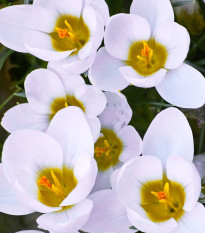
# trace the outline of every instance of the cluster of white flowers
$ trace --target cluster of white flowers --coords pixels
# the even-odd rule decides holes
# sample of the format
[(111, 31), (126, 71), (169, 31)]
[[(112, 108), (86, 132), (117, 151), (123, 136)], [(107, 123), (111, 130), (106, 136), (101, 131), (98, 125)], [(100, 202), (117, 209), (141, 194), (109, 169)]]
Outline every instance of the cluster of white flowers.
[[(205, 104), (205, 80), (201, 73), (184, 62), (189, 50), (190, 38), (186, 29), (175, 22), (172, 6), (169, 0), (133, 0), (129, 14), (118, 14), (110, 17), (108, 6), (104, 0), (34, 0), (33, 4), (10, 6), (0, 10), (0, 42), (7, 47), (18, 52), (29, 53), (49, 63), (47, 69), (38, 69), (31, 72), (25, 79), (25, 92), (28, 102), (15, 106), (6, 112), (0, 124), (10, 133), (4, 145), (0, 167), (0, 212), (13, 215), (25, 215), (35, 212), (43, 213), (37, 218), (38, 228), (54, 233), (76, 233), (80, 230), (92, 233), (133, 233), (139, 230), (148, 233), (205, 233), (205, 208), (198, 200), (201, 194), (201, 178), (193, 162), (194, 152), (193, 135), (187, 119), (178, 109), (173, 107), (162, 111), (155, 117), (142, 140), (140, 136), (133, 126), (128, 125), (132, 117), (132, 111), (125, 96), (119, 92), (131, 84), (138, 87), (147, 88), (155, 87), (163, 99), (177, 107), (190, 108), (199, 108)], [(80, 75), (88, 70), (89, 79), (92, 85), (88, 85)], [(104, 38), (105, 47), (98, 49)], [(27, 233), (37, 233), (41, 231), (21, 231)]]

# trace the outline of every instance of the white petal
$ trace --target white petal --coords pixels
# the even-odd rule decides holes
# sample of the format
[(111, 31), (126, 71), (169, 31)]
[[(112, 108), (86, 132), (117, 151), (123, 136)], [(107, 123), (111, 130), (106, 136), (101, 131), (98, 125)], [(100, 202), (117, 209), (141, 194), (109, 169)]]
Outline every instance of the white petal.
[(141, 205), (141, 193), (140, 191), (143, 184), (149, 181), (160, 180), (162, 179), (163, 175), (162, 165), (160, 160), (158, 158), (151, 156), (139, 156), (129, 161), (123, 165), (119, 173), (116, 186), (117, 193), (119, 200), (127, 206), (134, 202), (137, 206), (137, 204)]
[(35, 111), (36, 112), (45, 114), (49, 115), (51, 111), (50, 106), (56, 98), (66, 97), (66, 91), (61, 80), (60, 79), (55, 73), (49, 70), (43, 69), (38, 69), (33, 71), (27, 76), (27, 77), (25, 81), (25, 90), (28, 101), (30, 105)]
[(129, 49), (133, 42), (140, 41), (145, 41), (149, 40), (150, 34), (150, 28), (148, 23), (145, 19), (141, 17), (136, 15), (126, 14), (118, 14), (116, 15), (111, 17), (107, 24), (104, 41), (105, 41), (105, 46), (108, 52), (113, 56), (119, 59), (126, 60), (128, 59)]
[(107, 4), (105, 1), (106, 0), (85, 0), (85, 2), (91, 5), (101, 16), (104, 22), (105, 25), (106, 23), (109, 19), (110, 18), (108, 5)]
[(59, 61), (51, 62), (48, 63), (48, 67), (47, 68), (52, 70), (56, 72), (57, 74), (61, 75), (80, 74), (85, 72), (90, 68), (94, 61), (96, 54), (93, 54), (82, 60), (80, 59), (79, 59), (77, 55), (75, 56), (73, 55), (68, 57), (63, 60)]
[(107, 102), (107, 100), (103, 92), (98, 89), (98, 88), (91, 85), (81, 85), (74, 89), (74, 96), (83, 103), (83, 104), (85, 108), (85, 113), (88, 118), (92, 118), (97, 116), (100, 114), (101, 114), (105, 107)]
[(179, 156), (171, 156), (167, 159), (166, 170), (167, 174), (167, 178), (172, 181), (176, 182), (180, 184), (184, 187), (186, 197), (183, 209), (186, 211), (191, 211), (189, 210), (193, 209), (196, 204), (196, 203), (199, 198), (201, 190), (201, 180), (198, 172), (195, 167), (193, 163)]
[(27, 30), (24, 34), (23, 39), (25, 46), (28, 52), (37, 57), (40, 59), (47, 61), (56, 61), (64, 59), (71, 54), (74, 50), (70, 50), (62, 52), (59, 52), (57, 51), (53, 48), (52, 43), (51, 37), (49, 34), (38, 31), (31, 30)]
[(96, 192), (100, 190), (107, 189), (111, 188), (110, 178), (114, 170), (114, 169), (115, 168), (111, 167), (105, 171), (98, 171), (98, 173), (96, 179), (95, 184), (92, 190), (92, 193)]
[(82, 229), (83, 231), (95, 233), (103, 233), (107, 232), (118, 233), (133, 233), (134, 231), (128, 228), (132, 225), (131, 224), (128, 220), (126, 212), (126, 208), (118, 201), (116, 194), (113, 190), (109, 189), (111, 190), (103, 190), (95, 193), (90, 196), (89, 198), (93, 201), (94, 205), (93, 209), (91, 213), (90, 217), (85, 225)]
[(124, 63), (120, 60), (109, 55), (106, 50), (104, 46), (103, 48), (99, 49), (95, 60), (89, 72), (88, 76), (92, 84), (97, 86), (98, 87), (102, 90), (107, 91), (118, 91), (123, 89), (127, 87), (129, 84), (125, 79), (120, 73), (118, 69), (120, 68), (118, 67), (124, 66)]
[(25, 230), (16, 232), (17, 233), (44, 233), (42, 231), (32, 230)]
[(167, 72), (167, 70), (162, 68), (153, 74), (148, 76), (144, 76), (138, 73), (130, 66), (123, 66), (125, 67), (120, 67), (119, 70), (123, 77), (130, 83), (138, 87), (146, 88), (150, 88), (155, 86), (157, 85), (164, 79)]
[(140, 155), (142, 151), (142, 140), (140, 136), (133, 126), (129, 126), (131, 125), (123, 127), (117, 134), (118, 138), (120, 138), (123, 144), (123, 150), (119, 158), (121, 162), (127, 162), (128, 160)]
[(154, 34), (154, 33), (159, 26), (163, 23), (167, 21), (174, 21), (174, 14), (172, 6), (169, 0), (142, 0), (144, 1), (138, 0), (133, 0), (130, 10), (131, 15), (132, 14), (136, 14), (143, 17), (144, 18), (148, 21), (151, 28), (152, 34)]
[(71, 75), (61, 74), (59, 77), (63, 83), (67, 94), (72, 96), (73, 94), (74, 96), (74, 92), (76, 88), (81, 85), (85, 85), (85, 82), (83, 78), (79, 75)]
[(5, 113), (3, 118), (1, 124), (9, 133), (13, 132), (17, 130), (24, 129), (36, 129), (41, 131), (45, 131), (47, 129), (49, 122), (47, 116), (40, 114), (39, 114), (34, 111), (33, 110), (28, 103), (24, 103), (26, 104), (20, 104), (10, 109)]
[(162, 162), (164, 166), (167, 158), (171, 155), (176, 155), (181, 156), (191, 161), (193, 160), (194, 149), (193, 142), (193, 137), (191, 129), (187, 120), (185, 116), (178, 109), (174, 108), (168, 108), (168, 109), (161, 111), (155, 118), (150, 125), (144, 137), (143, 142), (143, 148), (142, 155), (150, 155), (158, 157)]
[(100, 114), (99, 118), (101, 122), (102, 127), (107, 128), (115, 129), (115, 131), (119, 131), (123, 127), (128, 125), (132, 117), (132, 110), (129, 105), (125, 96), (122, 94), (118, 92), (116, 93), (109, 92), (105, 92), (105, 95), (107, 99), (107, 104), (105, 109), (102, 114)]
[(88, 155), (83, 154), (83, 156), (79, 158), (74, 169), (74, 173), (76, 178), (78, 179), (78, 183), (74, 190), (64, 199), (64, 200), (61, 204), (61, 206), (65, 206), (72, 205), (78, 203), (83, 200), (88, 196), (92, 189), (95, 183), (95, 181), (97, 174), (97, 164), (94, 158), (92, 158), (88, 165), (88, 159), (84, 158), (90, 156)]
[(99, 117), (96, 117), (92, 118), (87, 118), (87, 120), (90, 126), (92, 133), (94, 141), (95, 143), (99, 137), (101, 128), (101, 124), (99, 119), (97, 118)]
[(195, 155), (193, 161), (199, 173), (202, 180), (205, 179), (205, 154), (200, 154), (196, 156)]
[(89, 125), (82, 110), (80, 108), (71, 106), (71, 107), (63, 109), (56, 114), (52, 120), (47, 131), (47, 133), (53, 137), (60, 145), (63, 151), (64, 159), (64, 163), (69, 167), (73, 168), (80, 157), (84, 155), (89, 155), (91, 160), (94, 155), (94, 145), (92, 133)]
[(26, 206), (22, 203), (21, 203), (16, 195), (12, 185), (9, 182), (5, 176), (3, 170), (2, 164), (0, 164), (0, 178), (1, 176), (0, 183), (0, 212), (1, 212), (12, 215), (23, 215), (32, 213), (33, 211)]
[(47, 213), (55, 211), (61, 210), (61, 207), (50, 207), (42, 203), (38, 200), (38, 193), (39, 189), (37, 185), (37, 181), (36, 172), (33, 172), (33, 174), (30, 173), (25, 171), (26, 170), (17, 170), (15, 174), (16, 176), (16, 181), (14, 185), (15, 192), (21, 202), (23, 203), (33, 210), (33, 212)]
[(155, 223), (148, 219), (144, 214), (145, 214), (143, 208), (139, 206), (135, 205), (136, 206), (134, 209), (128, 208), (127, 211), (129, 221), (136, 227), (140, 230), (147, 233), (169, 233), (174, 229), (178, 226), (177, 225), (176, 221), (172, 218), (167, 221), (158, 223)]
[(28, 172), (28, 174), (34, 175), (32, 174), (38, 175), (35, 173), (41, 169), (44, 169), (50, 167), (58, 168), (62, 168), (63, 158), (62, 152), (60, 147), (55, 140), (48, 135), (42, 132), (34, 130), (20, 130), (11, 134), (6, 141), (4, 145), (2, 156), (2, 160), (4, 165), (3, 169), (8, 180), (13, 183), (16, 178), (14, 173), (18, 170), (23, 170)]
[(181, 64), (183, 65), (174, 70), (168, 71), (166, 76), (164, 80), (158, 85), (156, 87), (157, 90), (162, 97), (164, 99), (168, 102), (174, 105), (184, 108), (198, 108), (204, 105), (205, 101), (205, 80), (202, 74), (198, 71), (192, 67), (186, 64)]
[(200, 203), (197, 203), (194, 209), (193, 209), (189, 212), (185, 212), (181, 219), (178, 222), (178, 227), (173, 231), (170, 233), (204, 233), (205, 225), (205, 220), (204, 222), (205, 216), (205, 210), (204, 206)]
[[(88, 26), (89, 30), (89, 39), (87, 43), (78, 51), (78, 54), (80, 59), (84, 59), (91, 55), (93, 53), (92, 48), (93, 45), (95, 40), (95, 36), (97, 24), (97, 21), (95, 12), (91, 6), (85, 5), (83, 10), (82, 12), (82, 16), (85, 23)], [(103, 34), (102, 37), (103, 39)]]
[(18, 52), (27, 52), (27, 50), (23, 42), (23, 37), (22, 39), (24, 32), (30, 28), (31, 28), (31, 16), (32, 6), (30, 5), (15, 5), (17, 6), (4, 7), (6, 8), (0, 10), (0, 42), (5, 46), (9, 48)]
[(60, 233), (76, 232), (77, 231), (83, 226), (89, 217), (90, 213), (92, 209), (93, 205), (92, 201), (88, 199), (86, 199), (80, 203), (66, 210), (63, 210), (59, 212), (56, 212), (42, 215), (37, 219), (37, 223), (40, 225), (38, 227), (51, 232)]
[(166, 70), (167, 69), (175, 69), (181, 65), (184, 61), (189, 51), (190, 39), (187, 29), (180, 25), (174, 22), (166, 22), (159, 27), (156, 32), (155, 39), (155, 40), (166, 48), (168, 55), (165, 65)]
[(80, 17), (82, 8), (82, 0), (77, 0), (74, 2), (71, 0), (35, 0), (34, 2), (34, 6), (37, 7), (44, 8), (48, 10), (54, 15), (72, 15), (78, 17)]
[(120, 169), (122, 168), (119, 168), (115, 170), (112, 174), (110, 178), (111, 185), (112, 189), (116, 189), (116, 187), (118, 176), (120, 172)]

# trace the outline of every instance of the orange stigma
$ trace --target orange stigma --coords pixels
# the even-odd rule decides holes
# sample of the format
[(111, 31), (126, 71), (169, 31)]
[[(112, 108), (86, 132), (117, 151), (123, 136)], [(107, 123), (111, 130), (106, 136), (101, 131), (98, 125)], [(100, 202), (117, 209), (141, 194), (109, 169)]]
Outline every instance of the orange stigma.
[(157, 192), (151, 191), (152, 194), (156, 197), (157, 197), (160, 202), (164, 202), (168, 200), (169, 198), (169, 183), (166, 183), (164, 186), (164, 190), (162, 191)]
[(62, 39), (66, 37), (70, 37), (70, 36), (67, 29), (56, 28), (58, 34), (61, 39), (62, 37)]
[(46, 187), (52, 189), (52, 185), (50, 184), (49, 180), (47, 180), (46, 176), (42, 176), (39, 180), (38, 182), (40, 183), (38, 184)]
[(57, 27), (55, 28), (57, 32), (59, 37), (62, 39), (68, 37), (70, 38), (72, 42), (76, 42), (76, 37), (73, 30), (71, 25), (69, 24), (67, 20), (64, 21), (64, 22), (67, 27), (67, 29)]
[(141, 55), (143, 56), (139, 56), (138, 54), (137, 58), (142, 61), (145, 62), (146, 65), (148, 66), (152, 65), (152, 61), (153, 51), (145, 41), (143, 41), (144, 48), (141, 50)]
[(97, 147), (95, 148), (95, 152), (94, 152), (96, 157), (98, 157), (102, 154), (106, 154), (104, 155), (108, 156), (110, 151), (111, 151), (111, 148), (107, 140), (104, 140), (104, 147)]

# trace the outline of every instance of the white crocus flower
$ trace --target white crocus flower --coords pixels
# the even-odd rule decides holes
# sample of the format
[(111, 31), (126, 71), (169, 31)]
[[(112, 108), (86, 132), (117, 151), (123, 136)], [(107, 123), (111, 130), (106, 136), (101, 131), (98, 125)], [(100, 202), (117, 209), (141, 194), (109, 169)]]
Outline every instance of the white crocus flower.
[(193, 161), (199, 173), (201, 178), (202, 188), (200, 197), (203, 198), (205, 198), (205, 154), (201, 154), (194, 156), (194, 157)]
[(20, 130), (13, 133), (9, 136), (4, 145), (0, 167), (1, 178), (0, 199), (0, 211), (12, 215), (22, 215), (34, 212), (44, 213), (36, 220), (40, 228), (56, 233), (75, 232), (84, 225), (88, 218), (93, 205), (91, 200), (86, 199), (94, 184), (97, 173), (97, 166), (94, 157), (94, 144), (90, 128), (84, 115), (81, 109), (72, 106), (61, 111), (54, 116), (46, 133), (34, 130)]
[[(89, 197), (94, 201), (94, 208), (88, 221), (83, 228), (85, 231), (98, 233), (111, 232), (116, 233), (133, 232), (137, 231), (127, 228), (133, 226), (146, 233), (205, 233), (205, 209), (203, 205), (197, 202), (201, 191), (200, 177), (192, 161), (194, 148), (192, 131), (185, 116), (178, 110), (174, 108), (170, 108), (159, 113), (153, 121), (144, 137), (142, 156), (130, 160), (122, 166), (122, 168), (114, 172), (111, 180), (113, 189), (100, 191), (93, 194)], [(112, 205), (114, 202), (114, 210)], [(96, 210), (95, 206), (99, 207)]]
[(132, 158), (140, 155), (142, 150), (142, 140), (138, 133), (133, 126), (128, 125), (131, 119), (132, 115), (132, 111), (127, 101), (125, 96), (119, 93), (104, 92), (107, 98), (107, 105), (104, 111), (99, 117), (101, 125), (101, 133), (98, 139), (95, 144), (95, 152), (94, 152), (98, 167), (98, 173), (95, 185), (92, 192), (102, 189), (111, 188), (110, 177), (113, 172), (120, 167), (127, 161)]
[(205, 80), (201, 73), (187, 64), (183, 63), (187, 55), (189, 49), (190, 39), (188, 32), (185, 28), (174, 22), (174, 15), (170, 0), (133, 0), (131, 7), (131, 14), (118, 14), (110, 18), (107, 24), (105, 35), (105, 47), (100, 49), (89, 73), (89, 77), (92, 83), (101, 89), (107, 91), (115, 91), (124, 89), (130, 84), (140, 87), (147, 88), (155, 87), (161, 96), (168, 102), (179, 107), (190, 108), (197, 108), (205, 104)]
[(93, 1), (87, 0), (35, 0), (33, 5), (20, 5), (7, 7), (1, 10), (0, 11), (0, 42), (7, 47), (19, 52), (28, 52), (41, 59), (47, 61), (59, 61), (68, 58), (66, 61), (70, 63), (75, 63), (80, 60), (79, 66), (86, 66), (88, 69), (92, 62), (93, 57), (101, 43), (103, 38), (105, 21), (109, 18), (108, 8), (104, 0), (97, 0)]
[(78, 75), (66, 76), (58, 76), (52, 71), (44, 69), (38, 69), (31, 72), (27, 77), (25, 81), (25, 93), (29, 103), (20, 104), (7, 111), (4, 116), (1, 123), (4, 128), (9, 132), (13, 132), (20, 129), (35, 129), (43, 131), (47, 129), (52, 118), (61, 109), (71, 106), (77, 106), (83, 110), (92, 128), (94, 138), (98, 138), (100, 130), (100, 123), (97, 117), (104, 109), (106, 105), (106, 97), (99, 89), (90, 85), (86, 85), (82, 77)]

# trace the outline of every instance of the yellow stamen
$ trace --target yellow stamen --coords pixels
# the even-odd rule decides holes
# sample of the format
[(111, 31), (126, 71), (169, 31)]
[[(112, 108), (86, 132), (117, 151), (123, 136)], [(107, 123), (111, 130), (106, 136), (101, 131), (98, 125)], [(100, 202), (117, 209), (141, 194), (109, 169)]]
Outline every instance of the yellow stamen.
[(146, 65), (148, 66), (152, 65), (152, 63), (153, 51), (145, 41), (143, 41), (144, 48), (141, 50), (141, 55), (143, 56), (138, 55), (137, 58), (142, 61), (145, 62)]
[(49, 180), (45, 177), (47, 176), (43, 176), (39, 179), (38, 183), (41, 187), (42, 186), (49, 188), (49, 190), (56, 194), (59, 197), (65, 197), (65, 195), (63, 191), (62, 187), (58, 179), (52, 170), (51, 171), (51, 175), (53, 179), (54, 183), (54, 184), (51, 185)]
[(68, 22), (66, 19), (64, 22), (65, 24), (68, 28), (69, 32), (72, 32), (73, 34), (73, 31), (72, 27)]
[(66, 101), (65, 103), (65, 107), (68, 107), (68, 103)]

